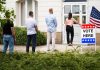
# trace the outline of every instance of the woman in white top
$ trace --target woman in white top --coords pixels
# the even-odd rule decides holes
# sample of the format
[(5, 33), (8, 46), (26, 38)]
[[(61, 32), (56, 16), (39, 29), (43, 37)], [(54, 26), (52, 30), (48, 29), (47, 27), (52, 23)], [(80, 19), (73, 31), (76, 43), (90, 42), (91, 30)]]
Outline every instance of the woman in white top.
[[(68, 16), (68, 18), (66, 18), (65, 23), (66, 27), (67, 39), (67, 44), (70, 46), (72, 46), (74, 35), (74, 31), (73, 24), (75, 23), (79, 23), (73, 18), (72, 17), (72, 13), (69, 13)], [(68, 35), (71, 35), (71, 39), (69, 39), (70, 36)]]

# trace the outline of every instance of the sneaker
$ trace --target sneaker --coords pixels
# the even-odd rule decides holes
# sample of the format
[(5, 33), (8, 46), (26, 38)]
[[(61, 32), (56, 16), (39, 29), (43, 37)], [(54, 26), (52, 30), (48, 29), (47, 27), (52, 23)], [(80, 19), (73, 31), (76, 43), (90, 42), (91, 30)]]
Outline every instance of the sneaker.
[(72, 46), (72, 44), (68, 44), (68, 46)]
[(58, 51), (55, 49), (51, 50), (54, 51)]
[(50, 51), (50, 49), (47, 49), (47, 51)]

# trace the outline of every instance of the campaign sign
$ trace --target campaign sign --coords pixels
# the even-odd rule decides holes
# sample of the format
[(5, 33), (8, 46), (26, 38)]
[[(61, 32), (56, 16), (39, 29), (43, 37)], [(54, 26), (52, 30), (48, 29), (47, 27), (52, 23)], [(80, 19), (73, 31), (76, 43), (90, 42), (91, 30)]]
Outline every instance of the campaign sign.
[(91, 24), (83, 24), (81, 27), (81, 43), (84, 44), (95, 44), (96, 42), (95, 36), (96, 38), (95, 33), (95, 25)]

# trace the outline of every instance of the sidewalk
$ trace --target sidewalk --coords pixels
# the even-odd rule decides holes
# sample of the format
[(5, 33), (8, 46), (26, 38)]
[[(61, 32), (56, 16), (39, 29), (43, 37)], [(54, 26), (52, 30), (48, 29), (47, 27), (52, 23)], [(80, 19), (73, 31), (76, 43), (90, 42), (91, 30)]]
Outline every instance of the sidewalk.
[[(77, 47), (78, 46), (78, 49), (77, 50), (81, 52), (86, 51), (94, 51), (95, 49), (95, 47), (90, 45), (91, 46), (83, 46), (82, 48), (80, 47), (78, 45), (76, 45), (72, 46), (68, 46), (65, 44), (61, 45), (63, 44), (56, 44), (55, 49), (60, 52), (73, 51), (71, 50), (75, 51), (75, 47), (76, 49)], [(19, 52), (26, 52), (26, 47), (24, 46), (15, 46), (14, 49), (14, 51)], [(41, 52), (48, 52), (47, 49), (46, 45), (42, 46), (38, 46), (36, 47), (36, 51)], [(100, 46), (97, 46), (96, 49), (99, 50), (100, 50)], [(2, 45), (0, 45), (0, 51), (2, 51)], [(30, 52), (32, 50), (31, 46), (30, 48)], [(49, 48), (52, 49), (52, 46)], [(8, 48), (7, 52), (9, 50)], [(52, 52), (52, 51), (53, 50), (49, 51)]]

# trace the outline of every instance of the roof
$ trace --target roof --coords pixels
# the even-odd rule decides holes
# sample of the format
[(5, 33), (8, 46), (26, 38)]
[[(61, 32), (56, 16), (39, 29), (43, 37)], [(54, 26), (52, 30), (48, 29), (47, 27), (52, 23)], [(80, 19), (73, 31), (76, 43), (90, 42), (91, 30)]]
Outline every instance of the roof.
[(65, 2), (86, 2), (88, 0), (62, 0)]

